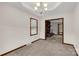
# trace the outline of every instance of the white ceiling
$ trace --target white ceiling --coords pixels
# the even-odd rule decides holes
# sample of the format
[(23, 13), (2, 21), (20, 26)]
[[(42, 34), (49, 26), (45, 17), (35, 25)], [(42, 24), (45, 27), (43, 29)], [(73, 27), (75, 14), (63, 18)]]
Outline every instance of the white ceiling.
[[(47, 8), (49, 9), (45, 12), (43, 13), (45, 14), (58, 13), (68, 12), (74, 10), (74, 8), (77, 3), (78, 2), (44, 2), (48, 4)], [(21, 3), (23, 7), (29, 10), (33, 13), (37, 15), (41, 16), (39, 10), (37, 11), (34, 10), (35, 5), (36, 7), (36, 2), (23, 2)]]
[[(48, 7), (48, 11), (52, 10), (58, 6), (58, 5), (62, 3), (60, 2), (44, 2), (48, 4), (47, 9)], [(24, 2), (21, 4), (25, 7), (29, 6), (28, 7), (32, 10), (35, 11), (34, 8), (36, 6), (36, 2)], [(51, 6), (52, 6), (52, 7), (51, 8)]]
[[(22, 2), (21, 4), (27, 9), (28, 9), (37, 14), (40, 15), (40, 10), (37, 10), (37, 11), (33, 8), (35, 7), (37, 2)], [(55, 9), (63, 2), (43, 2), (48, 4), (47, 8), (48, 10), (46, 12), (54, 10)], [(45, 12), (44, 12), (44, 13), (45, 13)]]
[(51, 14), (49, 15), (61, 13), (72, 12), (74, 11), (76, 6), (78, 2), (64, 2), (62, 3), (55, 9), (48, 12), (47, 14)]
[[(45, 2), (48, 4), (48, 8), (47, 6), (48, 10), (43, 14), (49, 14), (54, 13), (65, 12), (73, 10), (75, 6), (77, 3), (78, 2)], [(19, 8), (19, 9), (24, 11), (27, 12), (40, 16), (39, 10), (38, 12), (34, 10), (34, 8), (36, 4), (36, 2), (6, 2), (4, 3), (0, 2), (0, 6), (2, 4), (9, 4), (9, 5), (14, 7)]]

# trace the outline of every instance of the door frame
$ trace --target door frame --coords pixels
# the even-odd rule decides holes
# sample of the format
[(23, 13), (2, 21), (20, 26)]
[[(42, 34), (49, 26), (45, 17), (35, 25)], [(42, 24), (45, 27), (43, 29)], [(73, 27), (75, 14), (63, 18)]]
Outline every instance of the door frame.
[[(64, 42), (64, 18), (56, 18), (54, 19), (48, 19), (48, 21), (59, 20), (61, 19), (62, 21), (62, 45)], [(46, 25), (45, 27), (45, 41), (46, 39)], [(45, 25), (46, 23), (47, 19), (46, 21), (45, 19)]]

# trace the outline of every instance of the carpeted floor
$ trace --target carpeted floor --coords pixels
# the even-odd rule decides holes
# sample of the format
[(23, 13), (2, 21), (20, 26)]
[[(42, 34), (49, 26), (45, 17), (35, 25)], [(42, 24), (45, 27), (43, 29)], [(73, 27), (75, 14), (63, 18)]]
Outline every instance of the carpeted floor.
[(12, 52), (4, 56), (76, 56), (76, 53), (73, 47), (68, 45), (63, 45), (61, 42), (62, 37), (60, 36), (54, 36), (50, 38), (49, 38), (46, 40), (40, 40), (35, 42), (30, 45), (24, 47)]

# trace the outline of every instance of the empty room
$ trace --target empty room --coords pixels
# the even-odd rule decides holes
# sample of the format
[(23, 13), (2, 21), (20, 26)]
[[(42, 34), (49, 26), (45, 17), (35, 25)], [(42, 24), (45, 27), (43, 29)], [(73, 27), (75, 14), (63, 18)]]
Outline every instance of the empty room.
[(78, 56), (79, 54), (79, 23), (79, 2), (0, 2), (0, 56)]

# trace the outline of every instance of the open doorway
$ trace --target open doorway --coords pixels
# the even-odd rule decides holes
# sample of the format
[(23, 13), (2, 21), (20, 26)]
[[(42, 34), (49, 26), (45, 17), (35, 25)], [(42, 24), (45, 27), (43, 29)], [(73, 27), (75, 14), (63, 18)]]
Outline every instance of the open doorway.
[(45, 39), (54, 38), (61, 38), (60, 42), (61, 40), (61, 43), (64, 43), (64, 18), (58, 18), (56, 19), (50, 19), (45, 21)]

